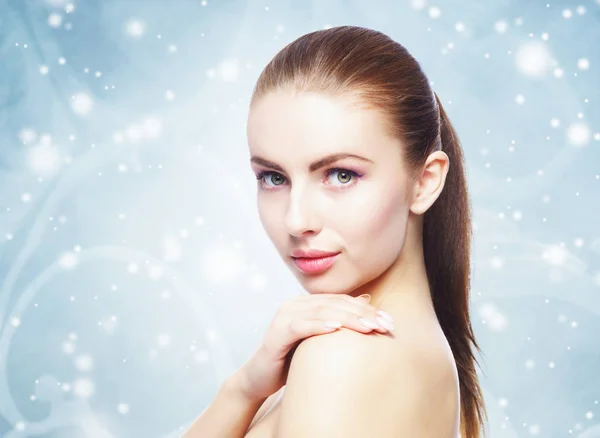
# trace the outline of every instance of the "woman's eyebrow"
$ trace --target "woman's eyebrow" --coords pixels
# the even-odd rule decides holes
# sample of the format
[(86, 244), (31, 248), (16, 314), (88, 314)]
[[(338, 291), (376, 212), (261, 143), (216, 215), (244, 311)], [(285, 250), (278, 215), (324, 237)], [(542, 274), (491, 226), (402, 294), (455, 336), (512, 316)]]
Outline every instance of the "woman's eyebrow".
[[(358, 155), (350, 153), (335, 153), (327, 156), (314, 162), (309, 165), (309, 171), (312, 172), (321, 168), (329, 165), (335, 162), (345, 158), (354, 158), (373, 163), (373, 161), (365, 157)], [(256, 156), (252, 156), (250, 161), (263, 166), (268, 167), (280, 172), (284, 172), (283, 168), (277, 164), (263, 158)]]

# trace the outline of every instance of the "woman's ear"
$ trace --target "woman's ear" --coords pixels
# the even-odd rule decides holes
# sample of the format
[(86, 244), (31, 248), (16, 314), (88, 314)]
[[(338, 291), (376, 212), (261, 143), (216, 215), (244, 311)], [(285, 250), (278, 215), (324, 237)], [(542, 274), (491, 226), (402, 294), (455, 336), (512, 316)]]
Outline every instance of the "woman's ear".
[(413, 187), (413, 194), (410, 207), (411, 212), (418, 215), (424, 214), (431, 206), (439, 196), (444, 186), (446, 177), (449, 169), (449, 157), (442, 151), (436, 151), (429, 155), (419, 176)]

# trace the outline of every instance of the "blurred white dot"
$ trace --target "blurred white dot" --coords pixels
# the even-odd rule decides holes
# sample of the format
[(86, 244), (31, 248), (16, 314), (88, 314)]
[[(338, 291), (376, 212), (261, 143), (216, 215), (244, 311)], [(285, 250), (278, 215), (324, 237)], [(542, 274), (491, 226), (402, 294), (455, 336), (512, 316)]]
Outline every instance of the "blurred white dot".
[(206, 338), (210, 343), (214, 343), (217, 339), (217, 334), (216, 330), (212, 329), (208, 329), (205, 333)]
[(497, 33), (505, 33), (508, 27), (507, 23), (503, 20), (500, 20), (495, 23), (494, 27)]
[(121, 403), (117, 406), (117, 410), (119, 413), (124, 415), (129, 413), (129, 405), (125, 403)]
[(57, 13), (53, 13), (49, 15), (48, 19), (48, 23), (50, 27), (54, 28), (58, 28), (61, 26), (62, 22), (62, 16)]
[(147, 139), (153, 139), (158, 138), (162, 130), (162, 123), (160, 119), (156, 117), (152, 116), (144, 119), (142, 123), (142, 127), (144, 134)]
[(441, 10), (439, 7), (433, 6), (431, 7), (430, 7), (428, 12), (430, 17), (436, 19), (440, 17), (441, 15)]
[(140, 126), (136, 125), (132, 125), (126, 128), (126, 135), (128, 140), (133, 143), (139, 142), (143, 137), (144, 136), (143, 131), (143, 130)]
[(571, 10), (567, 8), (562, 11), (562, 14), (563, 18), (568, 19), (572, 17), (572, 12)]
[(165, 334), (160, 334), (157, 338), (157, 342), (160, 347), (165, 347), (169, 345), (170, 343), (170, 339), (169, 335)]
[(525, 368), (528, 369), (533, 369), (535, 366), (535, 362), (531, 359), (527, 359), (525, 363)]
[(239, 75), (238, 60), (236, 59), (230, 59), (232, 60), (227, 60), (220, 63), (218, 67), (219, 77), (225, 82), (231, 82), (236, 81)]
[(480, 317), (486, 321), (489, 328), (493, 331), (499, 332), (504, 330), (507, 324), (506, 317), (497, 309), (495, 305), (490, 303), (486, 303), (480, 307), (479, 312)]
[(533, 41), (520, 45), (515, 56), (515, 62), (518, 70), (525, 75), (532, 77), (540, 77), (549, 69), (551, 62), (551, 58), (546, 44), (538, 41)]
[(196, 353), (194, 356), (195, 361), (199, 363), (207, 363), (209, 359), (209, 352), (206, 350), (201, 350), (197, 352)]
[(558, 245), (552, 245), (546, 250), (542, 253), (542, 259), (550, 264), (555, 265), (563, 265), (566, 261), (568, 254), (566, 249)]
[(93, 382), (89, 379), (85, 378), (77, 379), (73, 384), (73, 391), (76, 396), (86, 399), (90, 397), (94, 394), (95, 390), (95, 386)]
[(81, 116), (84, 116), (90, 113), (94, 104), (92, 98), (87, 94), (82, 92), (77, 94), (72, 97), (71, 102), (71, 107), (74, 113)]
[(553, 73), (555, 77), (559, 78), (563, 77), (564, 73), (564, 72), (560, 67), (559, 69), (558, 67), (554, 69)]
[(554, 128), (558, 128), (556, 127), (560, 126), (560, 120), (556, 118), (552, 118), (550, 122), (550, 125)]
[(583, 246), (584, 244), (584, 240), (581, 238), (576, 238), (574, 241), (574, 245), (579, 248)]
[(211, 68), (207, 70), (206, 75), (209, 79), (216, 77), (216, 70), (212, 68)]
[(130, 263), (127, 267), (127, 271), (131, 274), (135, 274), (138, 272), (139, 268), (138, 268), (137, 264), (133, 263)]
[(17, 326), (18, 328), (21, 324), (21, 322), (20, 318), (15, 316), (11, 318), (11, 325), (16, 328)]
[(22, 201), (26, 203), (31, 201), (31, 195), (28, 193), (24, 193), (21, 197)]
[(517, 94), (515, 98), (515, 102), (518, 104), (523, 104), (525, 101), (525, 97), (521, 94)]
[(423, 9), (425, 8), (427, 4), (427, 0), (411, 0), (411, 5), (414, 9), (419, 10)]
[(567, 130), (566, 136), (569, 143), (574, 146), (583, 146), (587, 144), (590, 140), (591, 135), (590, 130), (588, 126), (585, 122), (575, 122), (570, 124)]
[(24, 128), (22, 129), (21, 129), (18, 135), (21, 142), (25, 145), (30, 144), (36, 141), (37, 137), (37, 134), (35, 130), (28, 128)]
[(61, 163), (60, 155), (58, 149), (52, 145), (48, 144), (40, 144), (28, 149), (26, 156), (27, 167), (38, 176), (45, 178), (48, 178), (56, 174), (60, 167)]
[(586, 58), (582, 58), (577, 61), (577, 65), (580, 70), (588, 70), (589, 68), (589, 60)]
[(110, 335), (114, 333), (116, 330), (118, 326), (118, 320), (116, 316), (112, 315), (113, 316), (106, 317), (101, 320), (98, 324), (103, 330), (105, 333)]
[(182, 256), (182, 248), (179, 242), (174, 238), (170, 237), (166, 237), (163, 242), (163, 260), (166, 262), (173, 262), (179, 260)]
[(117, 132), (113, 134), (113, 141), (118, 144), (123, 142), (125, 138), (123, 134), (119, 132)]
[(80, 355), (82, 356), (78, 356), (75, 360), (75, 366), (78, 371), (84, 372), (89, 371), (92, 369), (93, 365), (93, 359), (91, 356), (87, 355)]
[(70, 269), (74, 268), (77, 264), (78, 260), (77, 256), (73, 253), (69, 252), (64, 254), (60, 257), (59, 264), (63, 269)]
[(540, 427), (537, 425), (531, 425), (529, 428), (529, 433), (532, 435), (538, 435), (540, 431)]
[(224, 245), (218, 245), (208, 250), (203, 254), (201, 261), (205, 275), (216, 284), (222, 284), (228, 282), (234, 281), (239, 272), (243, 266), (243, 260), (239, 252), (229, 248)]
[(156, 265), (151, 267), (148, 270), (149, 277), (153, 280), (157, 280), (161, 278), (163, 274), (163, 268), (160, 266)]
[(169, 101), (171, 101), (175, 99), (175, 95), (173, 91), (171, 90), (167, 90), (165, 93), (165, 99)]
[(145, 25), (141, 20), (137, 19), (133, 18), (135, 19), (130, 19), (126, 24), (126, 30), (127, 34), (135, 38), (138, 38), (144, 35), (145, 31)]

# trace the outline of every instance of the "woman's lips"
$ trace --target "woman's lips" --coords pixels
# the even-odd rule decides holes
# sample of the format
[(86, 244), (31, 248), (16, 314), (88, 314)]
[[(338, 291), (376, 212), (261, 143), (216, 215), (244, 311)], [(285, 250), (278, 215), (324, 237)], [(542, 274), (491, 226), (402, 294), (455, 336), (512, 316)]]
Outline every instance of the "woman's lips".
[(293, 257), (293, 260), (296, 267), (306, 274), (319, 274), (324, 272), (330, 268), (334, 264), (336, 260), (340, 253), (334, 255), (322, 257), (306, 258), (297, 258)]

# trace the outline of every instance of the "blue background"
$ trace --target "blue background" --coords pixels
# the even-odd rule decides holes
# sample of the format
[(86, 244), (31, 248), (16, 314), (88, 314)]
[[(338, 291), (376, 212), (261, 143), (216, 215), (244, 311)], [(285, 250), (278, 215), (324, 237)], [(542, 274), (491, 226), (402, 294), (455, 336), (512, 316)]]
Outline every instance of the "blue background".
[(223, 379), (244, 363), (255, 349), (280, 302), (302, 291), (261, 228), (255, 205), (255, 181), (249, 165), (244, 126), (252, 88), (263, 67), (280, 48), (306, 32), (349, 23), (381, 30), (408, 48), (424, 68), (458, 132), (465, 150), (474, 216), (472, 322), (484, 354), (480, 376), (489, 413), (490, 437), (600, 437), (600, 235), (598, 231), (600, 200), (600, 1), (560, 2), (413, 0), (346, 1), (86, 0), (2, 0), (0, 8), (0, 437), (176, 437), (209, 404)]

